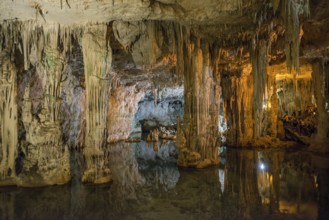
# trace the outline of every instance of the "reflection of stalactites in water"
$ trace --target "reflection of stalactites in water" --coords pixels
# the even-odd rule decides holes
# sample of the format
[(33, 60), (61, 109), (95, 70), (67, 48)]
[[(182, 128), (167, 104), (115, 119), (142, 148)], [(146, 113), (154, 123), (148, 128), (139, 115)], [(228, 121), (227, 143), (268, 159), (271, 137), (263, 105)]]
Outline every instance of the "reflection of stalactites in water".
[(125, 209), (128, 205), (129, 200), (137, 200), (136, 193), (137, 188), (143, 185), (145, 181), (138, 171), (138, 164), (133, 152), (132, 143), (119, 142), (119, 143), (108, 145), (107, 149), (109, 165), (112, 172), (113, 183), (110, 190), (111, 199), (110, 202), (114, 207), (114, 211), (118, 213)]
[(221, 190), (223, 194), (225, 187), (224, 182), (225, 184), (225, 171), (222, 169), (217, 170), (219, 171), (219, 181), (221, 185)]
[(254, 151), (247, 151), (227, 150), (227, 163), (225, 167), (225, 172), (227, 173), (225, 181), (225, 188), (223, 196), (223, 202), (230, 206), (230, 209), (225, 210), (224, 217), (232, 219), (240, 219), (238, 218), (248, 219), (261, 214), (259, 211), (260, 205), (260, 199), (257, 186), (257, 180), (256, 159)]
[(152, 161), (160, 160), (161, 162), (166, 163), (176, 163), (177, 154), (178, 154), (175, 144), (173, 141), (168, 141), (160, 140), (159, 142), (149, 143), (142, 141), (138, 143), (133, 144), (136, 157), (141, 160)]
[(177, 166), (162, 166), (159, 164), (151, 165), (146, 162), (144, 162), (143, 168), (141, 172), (144, 177), (146, 181), (146, 185), (154, 187), (156, 189), (162, 189), (166, 191), (175, 188), (180, 176), (179, 170), (178, 170)]
[(1, 219), (6, 219), (10, 220), (15, 219), (15, 202), (16, 196), (13, 194), (0, 193), (0, 215)]

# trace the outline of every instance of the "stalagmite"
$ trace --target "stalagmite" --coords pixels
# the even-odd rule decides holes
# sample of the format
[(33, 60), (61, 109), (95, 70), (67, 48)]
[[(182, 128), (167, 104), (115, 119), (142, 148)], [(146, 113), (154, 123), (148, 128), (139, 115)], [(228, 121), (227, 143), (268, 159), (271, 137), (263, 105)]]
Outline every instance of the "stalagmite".
[(112, 53), (109, 42), (108, 29), (107, 25), (95, 25), (86, 27), (82, 40), (82, 44), (84, 65), (86, 86), (86, 132), (84, 153), (86, 160), (86, 169), (82, 177), (82, 182), (102, 183), (111, 181), (109, 168), (101, 165), (104, 163), (104, 154), (103, 149), (106, 143), (107, 129), (108, 100), (110, 80), (109, 73), (111, 67), (112, 57)]

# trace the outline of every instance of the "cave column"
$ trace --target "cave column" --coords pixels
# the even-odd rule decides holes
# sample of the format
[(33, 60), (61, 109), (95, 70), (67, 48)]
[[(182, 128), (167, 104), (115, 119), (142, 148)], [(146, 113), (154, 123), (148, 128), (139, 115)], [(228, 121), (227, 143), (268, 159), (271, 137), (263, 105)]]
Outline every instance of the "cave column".
[[(59, 39), (60, 28), (57, 24), (44, 29), (43, 35), (38, 43), (44, 40), (44, 46), (43, 59), (38, 61), (36, 65), (36, 77), (43, 81), (42, 85), (41, 94), (41, 109), (37, 116), (32, 114), (32, 100), (31, 93), (35, 94), (30, 84), (25, 89), (22, 110), (22, 120), (26, 134), (26, 139), (22, 146), (24, 154), (24, 165), (20, 176), (23, 184), (31, 185), (38, 184), (43, 185), (62, 184), (67, 183), (70, 179), (70, 164), (68, 147), (62, 142), (62, 131), (60, 114), (62, 101), (61, 97), (62, 93), (62, 89), (61, 85), (65, 67), (65, 49), (63, 52), (59, 47), (60, 44)], [(36, 169), (36, 172), (40, 178), (32, 179), (29, 178), (31, 168)]]
[(314, 95), (316, 100), (317, 110), (316, 109), (317, 117), (317, 132), (315, 136), (314, 137), (314, 144), (311, 148), (327, 151), (329, 150), (326, 143), (328, 143), (328, 139), (329, 121), (328, 113), (326, 110), (325, 87), (324, 81), (325, 82), (326, 81), (325, 76), (325, 71), (323, 62), (319, 61), (318, 61), (313, 64), (312, 69), (313, 69), (312, 73), (312, 77), (314, 84)]
[(16, 69), (14, 65), (4, 53), (0, 55), (0, 96), (0, 150), (1, 148), (0, 157), (0, 180), (15, 176), (15, 159), (17, 151), (18, 137), (17, 112), (17, 90)]
[(262, 120), (264, 116), (263, 103), (265, 95), (266, 88), (267, 64), (267, 48), (266, 41), (261, 40), (253, 45), (251, 52), (252, 73), (253, 79), (253, 117), (254, 123), (253, 128), (253, 138), (260, 138), (263, 134), (263, 125)]
[(217, 68), (212, 68), (212, 61), (210, 51), (209, 44), (198, 39), (195, 39), (191, 42), (184, 42), (184, 50), (187, 54), (184, 55), (184, 100), (185, 104), (184, 109), (184, 119), (183, 126), (179, 127), (178, 132), (178, 139), (177, 144), (180, 152), (178, 160), (178, 165), (185, 167), (194, 167), (201, 168), (218, 163), (218, 149), (217, 142), (218, 134), (219, 104), (220, 100), (219, 96), (220, 92), (219, 79), (218, 72), (213, 70)]
[(85, 117), (86, 123), (86, 132), (84, 153), (86, 160), (86, 168), (81, 181), (86, 182), (101, 183), (110, 181), (110, 173), (109, 169), (104, 167), (104, 154), (103, 150), (106, 143), (107, 126), (108, 104), (109, 87), (110, 83), (108, 76), (108, 72), (111, 66), (112, 52), (110, 47), (107, 33), (108, 27), (105, 25), (94, 25), (86, 28), (82, 39), (82, 43), (86, 88), (86, 113)]
[(268, 131), (271, 136), (276, 138), (278, 134), (278, 111), (279, 107), (277, 91), (275, 75), (268, 75), (268, 89), (269, 99), (266, 107), (267, 107), (269, 112), (268, 113), (269, 117), (268, 120), (270, 124), (269, 125)]
[(226, 132), (226, 145), (231, 146), (245, 146), (252, 140), (253, 136), (253, 126), (252, 128), (253, 120), (252, 104), (253, 102), (253, 90), (252, 81), (251, 66), (249, 63), (248, 65), (244, 65), (240, 71), (239, 76), (235, 76), (233, 72), (231, 77), (226, 76), (221, 79), (222, 87), (223, 109), (226, 121), (229, 126)]

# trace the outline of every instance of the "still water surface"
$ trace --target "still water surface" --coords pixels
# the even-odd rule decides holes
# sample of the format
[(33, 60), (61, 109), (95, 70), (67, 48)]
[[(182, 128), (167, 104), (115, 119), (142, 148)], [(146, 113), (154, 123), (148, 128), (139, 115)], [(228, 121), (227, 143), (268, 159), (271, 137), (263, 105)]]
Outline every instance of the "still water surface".
[(165, 219), (173, 220), (188, 219), (322, 219), (329, 219), (329, 206), (328, 202), (329, 192), (329, 158), (304, 152), (287, 152), (275, 150), (267, 150), (263, 151), (251, 150), (221, 149), (219, 166), (202, 170), (180, 169), (174, 164), (177, 153), (173, 142), (161, 142), (156, 146), (143, 142), (138, 143), (120, 143), (110, 146), (113, 183), (104, 185), (85, 185), (80, 183), (79, 178), (81, 172), (80, 165), (83, 156), (76, 151), (72, 156), (73, 177), (72, 182), (64, 186), (59, 186), (39, 188), (0, 188), (0, 219), (57, 219), (154, 219), (158, 220)]

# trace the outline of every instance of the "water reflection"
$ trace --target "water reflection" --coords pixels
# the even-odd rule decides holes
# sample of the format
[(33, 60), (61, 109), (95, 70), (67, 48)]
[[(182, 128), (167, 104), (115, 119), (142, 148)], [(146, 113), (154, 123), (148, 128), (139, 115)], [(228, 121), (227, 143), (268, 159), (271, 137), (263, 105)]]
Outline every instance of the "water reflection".
[(225, 184), (223, 196), (223, 217), (226, 219), (249, 219), (256, 216), (260, 214), (261, 200), (258, 192), (257, 181), (257, 159), (255, 151), (246, 151), (228, 150), (227, 152), (225, 170)]
[(288, 153), (270, 150), (264, 151), (240, 150), (227, 149), (222, 155), (220, 166), (202, 170), (178, 169), (175, 163), (177, 152), (173, 142), (150, 143), (142, 142), (138, 143), (120, 143), (108, 146), (107, 150), (113, 183), (99, 186), (81, 184), (80, 177), (82, 172), (80, 162), (83, 158), (78, 151), (71, 155), (73, 177), (71, 183), (65, 186), (26, 189), (22, 188), (0, 188), (0, 219), (174, 219), (293, 219), (325, 219), (329, 217), (328, 188), (329, 184), (328, 177), (328, 158), (303, 152), (294, 152)]

